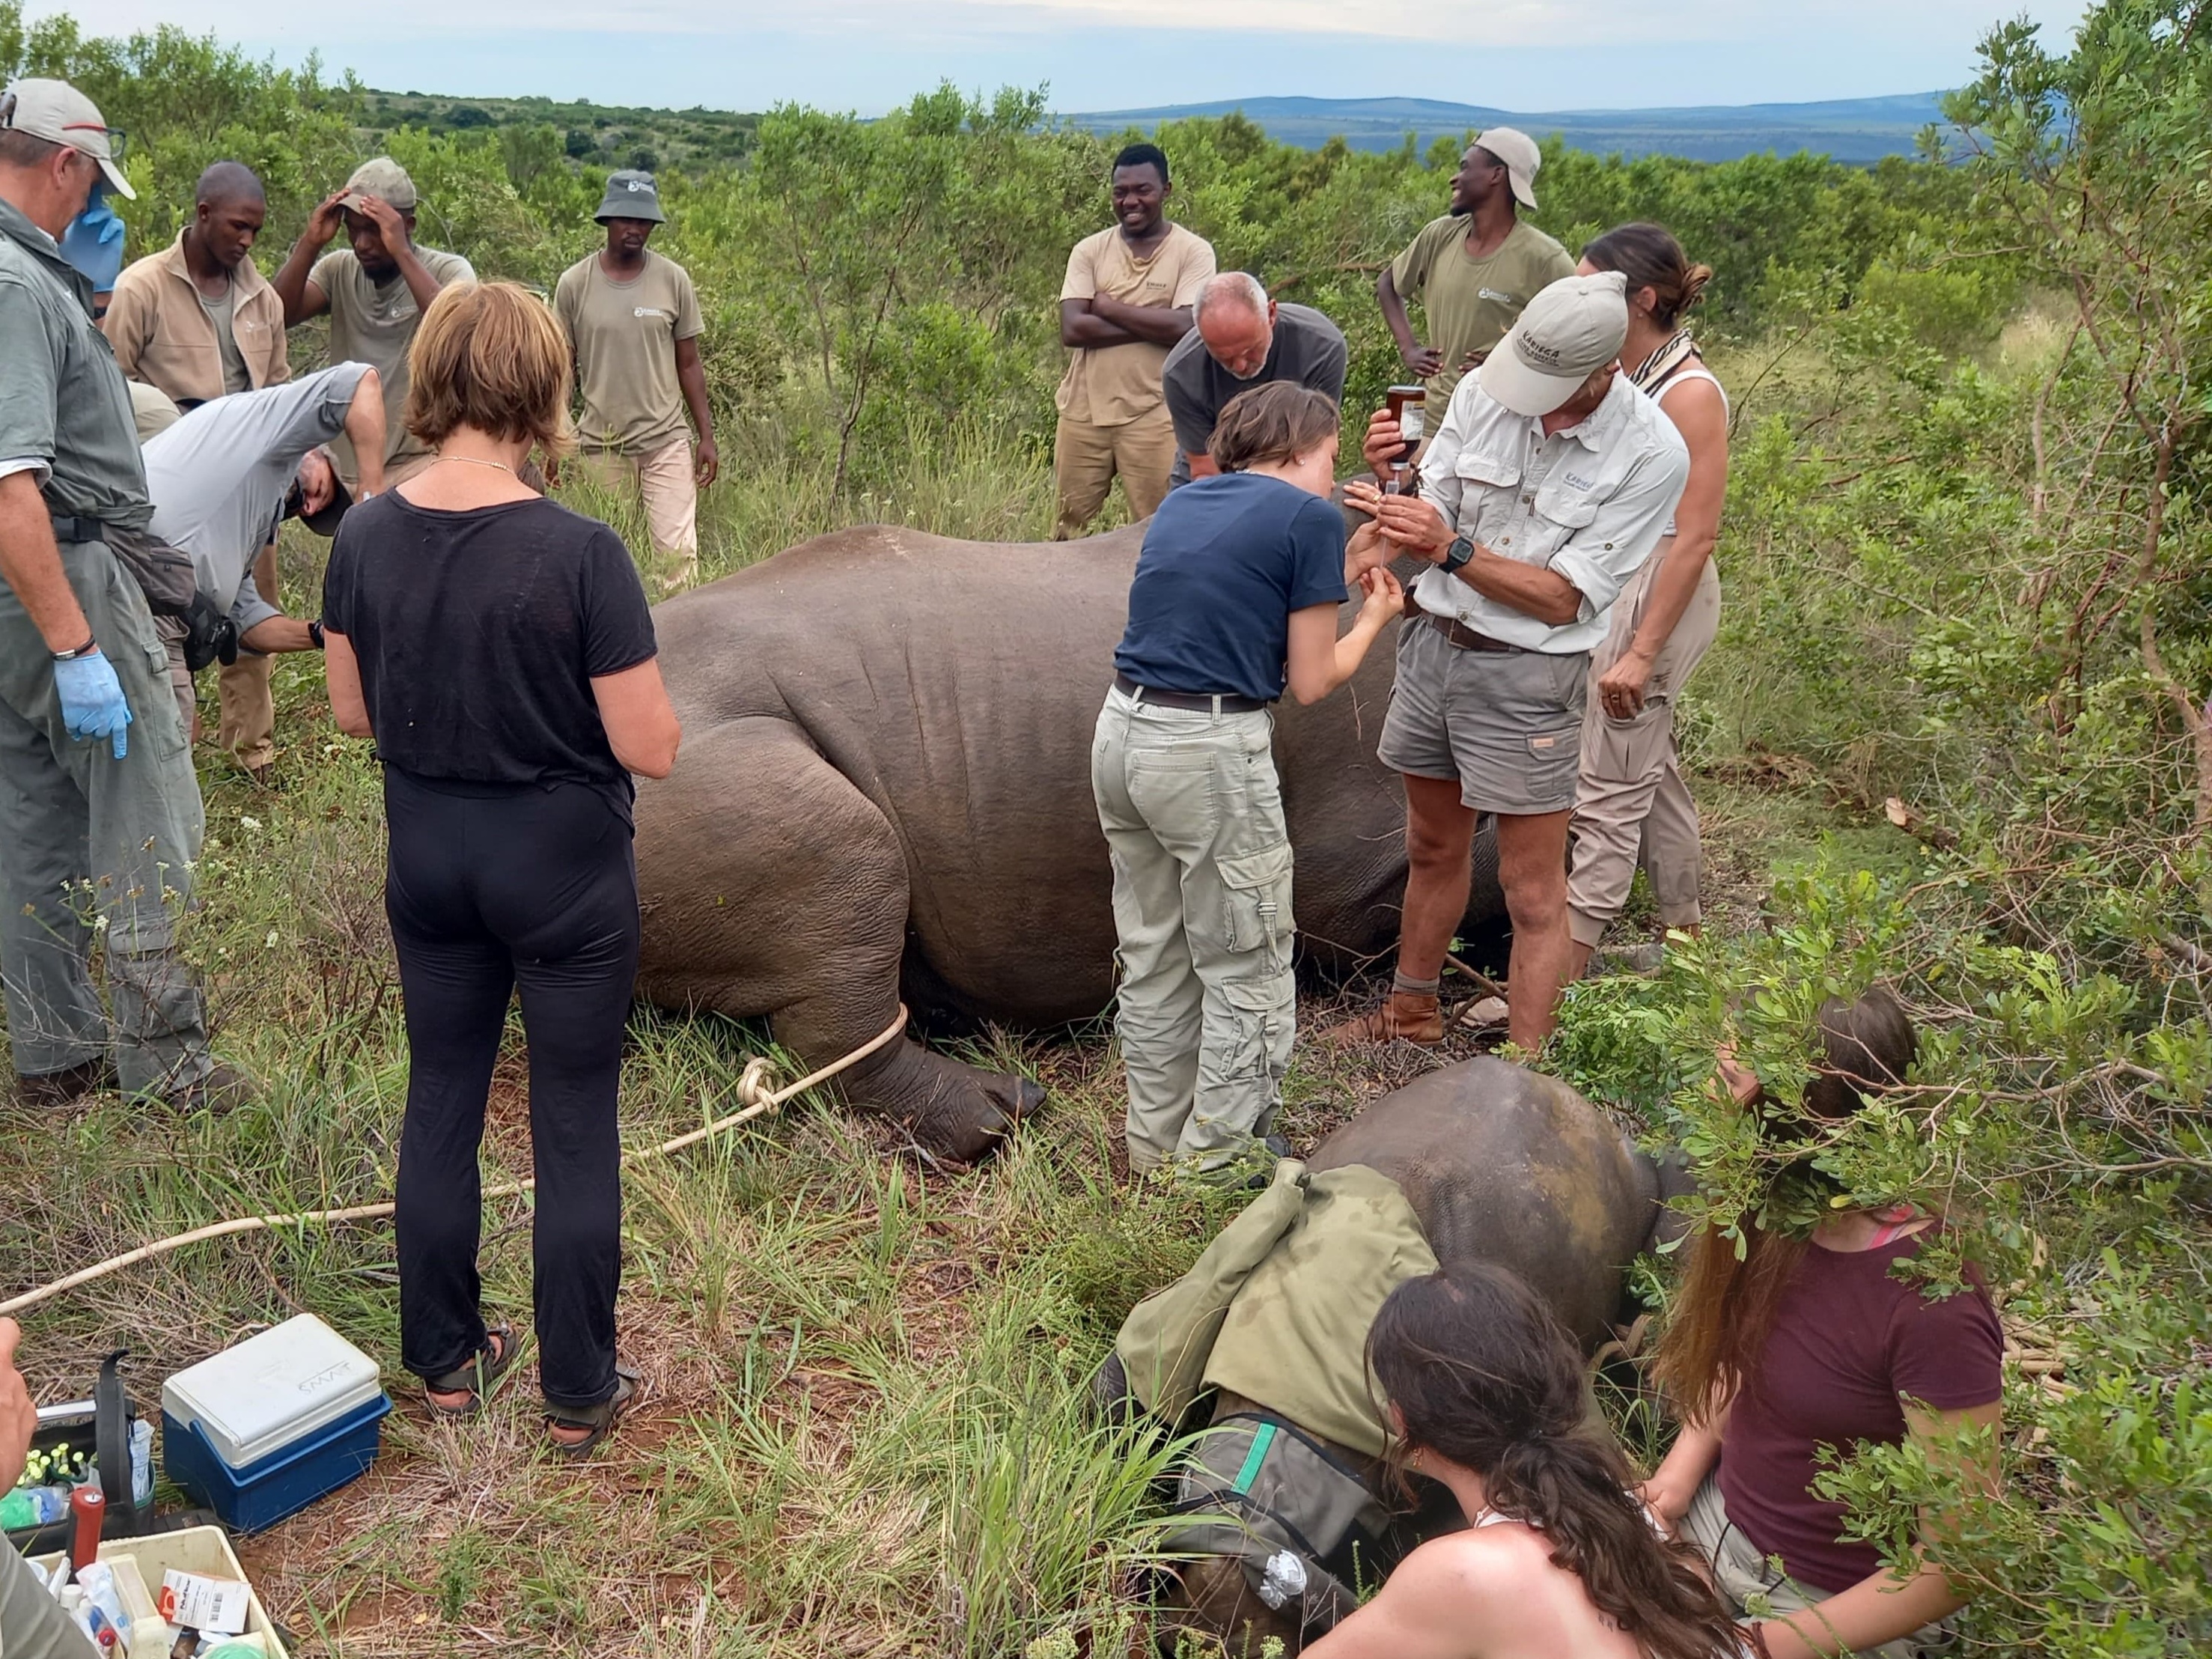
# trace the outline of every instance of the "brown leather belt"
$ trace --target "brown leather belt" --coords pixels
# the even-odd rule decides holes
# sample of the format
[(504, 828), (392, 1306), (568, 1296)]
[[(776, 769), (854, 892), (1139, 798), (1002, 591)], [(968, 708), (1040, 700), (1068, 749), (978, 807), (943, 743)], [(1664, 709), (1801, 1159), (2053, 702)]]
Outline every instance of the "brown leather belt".
[(1118, 672), (1114, 681), (1117, 690), (1143, 704), (1183, 710), (1229, 714), (1255, 712), (1268, 706), (1264, 702), (1244, 696), (1227, 694), (1195, 694), (1160, 690), (1139, 685)]
[(1427, 621), (1455, 647), (1464, 650), (1497, 653), (1516, 653), (1525, 652), (1527, 648), (1500, 641), (1467, 627), (1457, 621), (1432, 613), (1427, 613)]

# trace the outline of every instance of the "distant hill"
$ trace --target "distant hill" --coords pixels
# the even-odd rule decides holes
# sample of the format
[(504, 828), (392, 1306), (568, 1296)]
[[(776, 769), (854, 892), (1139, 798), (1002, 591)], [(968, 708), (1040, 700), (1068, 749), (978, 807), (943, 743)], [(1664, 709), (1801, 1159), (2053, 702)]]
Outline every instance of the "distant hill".
[(1356, 150), (1395, 149), (1411, 132), (1422, 150), (1440, 137), (1454, 138), (1488, 125), (1512, 125), (1542, 141), (1558, 134), (1576, 149), (1600, 154), (1663, 154), (1716, 161), (1768, 150), (1786, 154), (1810, 149), (1844, 161), (1863, 163), (1913, 151), (1922, 127), (1942, 121), (1939, 92), (1820, 102), (1520, 113), (1463, 104), (1408, 98), (1346, 99), (1267, 97), (1142, 109), (1076, 113), (1061, 118), (1079, 127), (1103, 134), (1157, 126), (1161, 121), (1240, 112), (1279, 142), (1315, 149), (1339, 134)]

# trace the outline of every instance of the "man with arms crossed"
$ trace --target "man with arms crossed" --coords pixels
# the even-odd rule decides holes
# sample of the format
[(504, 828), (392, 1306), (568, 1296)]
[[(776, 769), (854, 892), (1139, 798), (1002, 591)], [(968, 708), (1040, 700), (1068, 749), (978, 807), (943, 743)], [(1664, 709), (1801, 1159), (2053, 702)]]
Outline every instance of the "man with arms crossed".
[[(584, 465), (611, 488), (635, 487), (644, 506), (664, 592), (689, 585), (697, 568), (696, 491), (713, 483), (720, 465), (698, 338), (704, 329), (694, 287), (686, 270), (646, 246), (654, 228), (666, 222), (651, 173), (623, 170), (610, 175), (597, 219), (606, 229), (606, 246), (565, 270), (556, 284), (554, 308), (569, 339), (583, 408), (577, 431)], [(685, 429), (686, 410), (699, 434), (696, 455)]]
[[(377, 370), (383, 390), (386, 417), (386, 486), (397, 485), (431, 463), (433, 453), (407, 432), (402, 418), (409, 384), (407, 355), (423, 313), (445, 284), (476, 280), (473, 269), (462, 256), (416, 245), (413, 238), (418, 196), (406, 172), (387, 157), (363, 162), (343, 189), (317, 209), (272, 283), (283, 301), (287, 327), (326, 313), (331, 317), (329, 362), (364, 362)], [(342, 437), (332, 446), (348, 494), (358, 497), (362, 477), (349, 442)], [(349, 246), (325, 254), (320, 252), (343, 228)]]
[[(1406, 780), (1409, 874), (1394, 989), (1385, 1006), (1335, 1029), (1338, 1042), (1441, 1041), (1438, 986), (1444, 957), (1469, 896), (1472, 842), (1480, 812), (1495, 815), (1500, 877), (1513, 929), (1509, 985), (1510, 1040), (1532, 1052), (1549, 1036), (1570, 954), (1565, 862), (1590, 650), (1606, 635), (1608, 607), (1659, 541), (1688, 477), (1688, 452), (1671, 422), (1618, 370), (1627, 322), (1625, 277), (1608, 272), (1556, 282), (1538, 295), (1477, 374), (1463, 379), (1421, 463), (1419, 496), (1386, 496), (1365, 480), (1346, 485), (1346, 501), (1376, 516), (1388, 543), (1431, 564), (1411, 590), (1420, 613), (1401, 631), (1395, 687), (1377, 753)], [(1370, 422), (1364, 455), (1380, 477), (1402, 447), (1396, 424), (1380, 410)]]
[(1321, 312), (1301, 305), (1276, 303), (1255, 277), (1243, 271), (1213, 276), (1200, 287), (1193, 306), (1194, 326), (1168, 354), (1162, 377), (1164, 398), (1174, 428), (1177, 451), (1170, 488), (1218, 472), (1207, 450), (1220, 410), (1238, 392), (1279, 380), (1295, 382), (1341, 404), (1348, 354), (1342, 331)]
[[(1432, 414), (1449, 398), (1462, 375), (1497, 344), (1535, 293), (1576, 270), (1576, 261), (1556, 240), (1517, 218), (1517, 207), (1536, 208), (1532, 183), (1541, 163), (1538, 145), (1517, 130), (1498, 127), (1482, 133), (1466, 152), (1451, 182), (1449, 214), (1427, 224), (1377, 280), (1377, 301), (1408, 369), (1428, 384)], [(1415, 298), (1423, 303), (1431, 344), (1421, 345), (1407, 316), (1406, 302)]]
[[(198, 183), (193, 217), (168, 249), (136, 261), (121, 273), (102, 325), (125, 377), (154, 386), (184, 411), (216, 398), (285, 382), (290, 377), (283, 302), (249, 257), (264, 222), (267, 205), (262, 183), (250, 169), (234, 161), (218, 161), (206, 169)], [(269, 658), (249, 651), (221, 669), (219, 744), (258, 781), (267, 781), (272, 769), (274, 715)], [(252, 580), (263, 600), (273, 608), (280, 597), (274, 539), (257, 556)]]
[(1171, 192), (1165, 155), (1150, 143), (1127, 146), (1116, 157), (1110, 179), (1116, 225), (1078, 242), (1071, 254), (1060, 299), (1060, 338), (1073, 355), (1058, 392), (1054, 460), (1058, 513), (1054, 539), (1080, 536), (1098, 513), (1117, 474), (1135, 518), (1149, 517), (1167, 492), (1176, 447), (1172, 423), (1163, 404), (1161, 374), (1169, 350), (1189, 331), (1198, 289), (1217, 269), (1211, 245), (1163, 216)]
[[(144, 592), (106, 544), (112, 533), (144, 530), (151, 516), (126, 383), (92, 319), (90, 284), (62, 258), (57, 242), (101, 177), (127, 199), (132, 192), (113, 160), (114, 138), (89, 99), (63, 82), (27, 78), (0, 93), (0, 958), (11, 1058), (26, 1103), (53, 1108), (111, 1084), (187, 1109), (230, 1106), (246, 1092), (241, 1080), (210, 1057), (201, 999), (175, 949), (174, 916), (187, 897), (204, 823), (184, 730), (161, 666), (165, 656)], [(101, 943), (113, 1020), (89, 977), (94, 941)]]

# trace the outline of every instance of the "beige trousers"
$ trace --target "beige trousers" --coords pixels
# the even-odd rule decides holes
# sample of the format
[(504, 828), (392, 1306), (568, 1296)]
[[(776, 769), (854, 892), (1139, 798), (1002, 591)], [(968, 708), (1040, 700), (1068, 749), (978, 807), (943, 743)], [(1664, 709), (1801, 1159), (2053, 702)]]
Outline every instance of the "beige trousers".
[(1206, 1170), (1228, 1162), (1269, 1133), (1292, 1051), (1296, 1024), (1291, 848), (1271, 748), (1273, 717), (1265, 710), (1225, 714), (1146, 706), (1118, 690), (1109, 691), (1096, 726), (1091, 763), (1095, 801), (1110, 852), (1121, 981), (1115, 1017), (1128, 1089), (1127, 1141), (1132, 1170), (1143, 1171), (1174, 1158)]
[(1592, 655), (1572, 824), (1574, 846), (1569, 893), (1570, 930), (1576, 943), (1593, 949), (1626, 908), (1639, 859), (1648, 875), (1664, 923), (1670, 927), (1692, 927), (1700, 921), (1701, 851), (1697, 810), (1680, 769), (1674, 726), (1674, 701), (1716, 636), (1722, 595), (1715, 564), (1709, 557), (1688, 607), (1657, 656), (1641, 712), (1624, 720), (1606, 715), (1597, 680), (1630, 647), (1649, 605), (1653, 580), (1674, 544), (1671, 538), (1661, 544), (1615, 601), (1607, 637)]
[[(1709, 1476), (1700, 1486), (1682, 1523), (1682, 1534), (1711, 1562), (1713, 1583), (1735, 1614), (1745, 1618), (1782, 1617), (1816, 1606), (1832, 1594), (1789, 1577), (1729, 1520), (1717, 1476)], [(1854, 1650), (1860, 1659), (1934, 1659), (1956, 1650), (1957, 1637), (1940, 1622), (1875, 1647)]]
[[(235, 662), (221, 668), (218, 678), (220, 713), (217, 738), (220, 747), (249, 771), (273, 762), (274, 709), (271, 686), (271, 659), (241, 650)], [(276, 545), (272, 543), (258, 556), (254, 569), (254, 583), (264, 601), (281, 606)]]
[(1176, 449), (1172, 422), (1164, 404), (1123, 425), (1103, 427), (1060, 417), (1055, 433), (1054, 473), (1059, 504), (1054, 540), (1070, 540), (1083, 535), (1103, 507), (1114, 479), (1119, 475), (1133, 519), (1146, 519), (1156, 511), (1167, 493)]
[(654, 552), (657, 575), (663, 592), (673, 592), (690, 585), (697, 574), (696, 488), (694, 459), (690, 439), (679, 438), (657, 449), (637, 455), (617, 451), (588, 452), (580, 457), (592, 477), (608, 489), (624, 492), (634, 486), (642, 503)]

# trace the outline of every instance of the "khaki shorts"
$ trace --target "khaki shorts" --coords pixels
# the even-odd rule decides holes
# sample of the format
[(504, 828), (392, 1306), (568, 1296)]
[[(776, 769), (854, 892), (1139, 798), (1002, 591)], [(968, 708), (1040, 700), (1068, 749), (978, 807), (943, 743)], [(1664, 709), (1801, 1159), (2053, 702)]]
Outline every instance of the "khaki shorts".
[(1465, 650), (1453, 645), (1424, 617), (1404, 623), (1398, 643), (1395, 682), (1378, 750), (1382, 763), (1404, 775), (1460, 781), (1463, 804), (1474, 810), (1511, 815), (1537, 815), (1570, 810), (1575, 803), (1589, 653), (1498, 653)]

